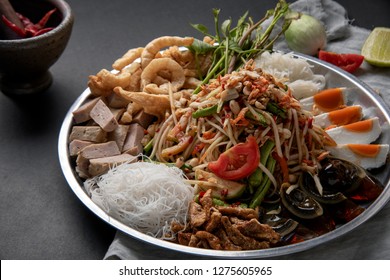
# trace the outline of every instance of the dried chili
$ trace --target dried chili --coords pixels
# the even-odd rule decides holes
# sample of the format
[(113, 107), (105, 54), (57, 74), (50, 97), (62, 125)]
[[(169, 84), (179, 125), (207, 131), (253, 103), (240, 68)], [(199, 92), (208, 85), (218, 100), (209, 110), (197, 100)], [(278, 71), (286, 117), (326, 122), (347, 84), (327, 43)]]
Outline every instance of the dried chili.
[(52, 27), (45, 27), (52, 14), (56, 12), (56, 7), (45, 14), (39, 22), (35, 24), (31, 22), (32, 21), (28, 18), (19, 13), (15, 13), (21, 21), (24, 27), (23, 29), (19, 27), (8, 19), (5, 15), (2, 15), (2, 19), (6, 26), (8, 27), (19, 36), (23, 38), (35, 37), (50, 31), (54, 28)]

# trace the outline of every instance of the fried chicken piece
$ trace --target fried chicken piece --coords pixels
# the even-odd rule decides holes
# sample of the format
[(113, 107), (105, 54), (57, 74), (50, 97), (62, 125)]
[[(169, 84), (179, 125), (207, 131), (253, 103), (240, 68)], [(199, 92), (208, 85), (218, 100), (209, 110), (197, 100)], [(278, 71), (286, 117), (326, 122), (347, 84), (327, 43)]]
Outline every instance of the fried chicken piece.
[(262, 240), (270, 242), (272, 244), (276, 244), (280, 239), (280, 235), (273, 230), (272, 227), (266, 224), (262, 224), (256, 219), (252, 219), (248, 221), (242, 221), (242, 220), (238, 223), (236, 225), (238, 230), (243, 234), (247, 236), (255, 238), (258, 240)]
[(208, 244), (210, 248), (217, 250), (221, 250), (222, 249), (221, 242), (218, 237), (211, 233), (206, 231), (199, 231), (194, 235), (198, 238), (207, 241), (207, 245)]
[(179, 232), (177, 236), (177, 240), (179, 244), (187, 246), (189, 246), (190, 241), (191, 239), (192, 233), (186, 232), (188, 233), (183, 232)]
[(216, 236), (220, 239), (221, 243), (222, 246), (224, 250), (239, 251), (243, 249), (241, 247), (234, 244), (230, 241), (225, 231), (221, 228), (219, 228), (215, 233)]
[(198, 247), (198, 245), (199, 241), (200, 241), (198, 237), (197, 237), (193, 234), (191, 234), (190, 239), (188, 245), (188, 246), (193, 247)]
[(212, 207), (210, 210), (210, 217), (207, 221), (205, 228), (206, 231), (211, 232), (215, 230), (220, 224), (222, 215), (216, 208)]
[(206, 212), (202, 207), (202, 206), (197, 203), (193, 201), (191, 201), (189, 207), (189, 221), (191, 228), (194, 228), (199, 227), (205, 223), (206, 221)]
[(228, 217), (224, 215), (221, 219), (222, 224), (226, 232), (228, 237), (234, 244), (239, 246), (243, 248), (242, 249), (246, 250), (265, 249), (270, 247), (268, 242), (264, 241), (258, 241), (255, 239), (244, 235), (237, 229), (237, 225), (231, 223)]
[(199, 200), (200, 203), (203, 208), (206, 212), (206, 219), (207, 221), (210, 217), (211, 213), (210, 214), (210, 210), (213, 206), (213, 203), (211, 193), (211, 189), (210, 189), (205, 192), (205, 193)]
[(211, 249), (210, 245), (208, 244), (207, 240), (203, 239), (200, 239), (197, 245), (198, 248)]
[(223, 215), (230, 216), (234, 216), (247, 220), (253, 219), (253, 218), (257, 219), (259, 215), (258, 209), (246, 208), (238, 207), (224, 206), (220, 206), (217, 208), (221, 213)]
[(183, 225), (175, 221), (174, 220), (171, 224), (171, 230), (175, 233), (177, 233), (183, 231), (185, 229), (185, 225)]

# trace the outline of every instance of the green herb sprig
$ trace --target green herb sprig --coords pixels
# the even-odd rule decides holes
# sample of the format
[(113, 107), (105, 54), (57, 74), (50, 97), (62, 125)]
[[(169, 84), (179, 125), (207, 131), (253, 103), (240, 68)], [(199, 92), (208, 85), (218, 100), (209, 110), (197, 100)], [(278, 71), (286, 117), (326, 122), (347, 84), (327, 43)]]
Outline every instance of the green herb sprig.
[[(216, 42), (213, 46), (195, 38), (193, 43), (189, 48), (196, 56), (206, 54), (212, 52), (212, 61), (211, 66), (205, 77), (202, 77), (202, 82), (194, 91), (195, 94), (199, 92), (202, 86), (218, 76), (227, 74), (241, 67), (244, 63), (272, 47), (274, 42), (279, 38), (288, 27), (289, 20), (285, 19), (285, 16), (289, 10), (289, 7), (285, 0), (279, 0), (274, 9), (268, 10), (263, 18), (256, 22), (250, 17), (248, 12), (239, 18), (235, 27), (232, 27), (232, 19), (226, 19), (220, 24), (219, 19), (220, 9), (213, 9), (215, 31), (215, 35), (210, 34), (207, 27), (201, 24), (192, 24), (193, 27), (204, 35), (210, 37)], [(283, 20), (282, 30), (275, 35), (271, 33), (279, 20)], [(264, 30), (261, 24), (272, 17), (270, 25)]]

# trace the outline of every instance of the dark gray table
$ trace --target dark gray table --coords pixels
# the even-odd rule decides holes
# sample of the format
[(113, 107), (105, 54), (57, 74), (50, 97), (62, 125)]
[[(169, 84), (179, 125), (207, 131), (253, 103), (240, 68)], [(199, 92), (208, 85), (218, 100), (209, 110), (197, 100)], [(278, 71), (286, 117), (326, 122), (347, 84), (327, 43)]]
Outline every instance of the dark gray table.
[[(253, 15), (257, 6), (260, 17), (266, 10), (274, 5), (274, 1), (247, 0), (243, 1), (223, 0), (182, 1), (178, 0), (163, 1), (93, 0), (68, 0), (75, 14), (75, 23), (71, 39), (66, 50), (60, 59), (51, 69), (55, 81), (48, 91), (34, 98), (16, 99), (10, 98), (0, 93), (0, 259), (102, 259), (116, 231), (92, 214), (75, 196), (62, 175), (57, 156), (57, 140), (62, 121), (69, 107), (86, 87), (88, 75), (96, 73), (102, 68), (110, 68), (112, 62), (130, 48), (143, 46), (153, 38), (164, 35), (195, 36), (200, 37), (199, 33), (192, 28), (189, 23), (202, 23), (212, 28), (213, 24), (211, 9), (217, 7), (222, 9), (221, 18), (231, 17), (235, 19), (249, 9)], [(338, 0), (349, 12), (349, 17), (355, 25), (371, 29), (375, 26), (390, 26), (389, 18), (390, 4), (389, 0), (357, 1), (353, 0)], [(321, 257), (332, 258), (326, 254), (326, 244), (312, 251), (311, 258)], [(377, 215), (384, 215), (383, 211)], [(318, 255), (320, 249), (322, 254)]]

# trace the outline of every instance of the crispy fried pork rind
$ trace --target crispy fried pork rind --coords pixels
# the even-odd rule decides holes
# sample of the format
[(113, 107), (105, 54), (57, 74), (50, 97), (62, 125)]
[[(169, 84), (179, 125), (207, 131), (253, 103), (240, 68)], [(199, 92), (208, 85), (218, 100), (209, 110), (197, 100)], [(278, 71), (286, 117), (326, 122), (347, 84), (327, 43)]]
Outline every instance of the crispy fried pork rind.
[(113, 69), (120, 71), (121, 70), (125, 67), (129, 65), (135, 61), (136, 59), (140, 58), (142, 53), (144, 49), (143, 47), (137, 47), (139, 48), (134, 48), (127, 51), (122, 57), (117, 59), (112, 65)]
[(112, 89), (117, 86), (126, 87), (130, 82), (130, 78), (131, 74), (127, 72), (123, 72), (115, 74), (105, 69), (103, 69), (95, 75), (89, 76), (88, 86), (93, 94), (99, 96), (107, 96), (112, 93)]
[(189, 46), (193, 43), (194, 39), (193, 37), (187, 37), (167, 36), (163, 36), (153, 40), (146, 45), (141, 55), (142, 66), (143, 70), (156, 56), (162, 49), (167, 48), (171, 46)]
[(92, 94), (96, 96), (107, 96), (113, 93), (113, 89), (117, 86), (131, 90), (138, 91), (140, 86), (141, 74), (141, 69), (139, 63), (132, 63), (129, 67), (125, 68), (118, 72), (110, 71), (103, 69), (96, 74), (89, 76), (88, 86), (90, 89)]
[[(171, 83), (172, 91), (177, 92), (184, 85), (185, 79), (184, 71), (180, 64), (174, 60), (170, 58), (158, 58), (151, 61), (143, 70), (141, 76), (141, 87), (143, 91), (148, 92), (160, 94), (168, 94), (168, 84)], [(150, 91), (147, 89), (158, 86), (158, 90)], [(151, 83), (154, 86), (150, 86)]]
[(143, 108), (145, 112), (161, 119), (165, 116), (165, 114), (170, 108), (170, 103), (168, 95), (161, 95), (151, 94), (143, 92), (131, 92), (127, 91), (120, 87), (115, 87), (114, 92), (126, 99), (139, 105)]
[(205, 74), (211, 63), (211, 55), (195, 55), (189, 50), (182, 47), (189, 46), (194, 42), (194, 37), (162, 36), (151, 41), (144, 47), (132, 48), (114, 62), (112, 66), (114, 70), (110, 71), (103, 69), (96, 74), (89, 76), (88, 86), (93, 96), (102, 96), (106, 97), (114, 94), (114, 88), (119, 87), (126, 91), (155, 94), (163, 94), (165, 95), (183, 90), (192, 90), (199, 86), (201, 77)]

